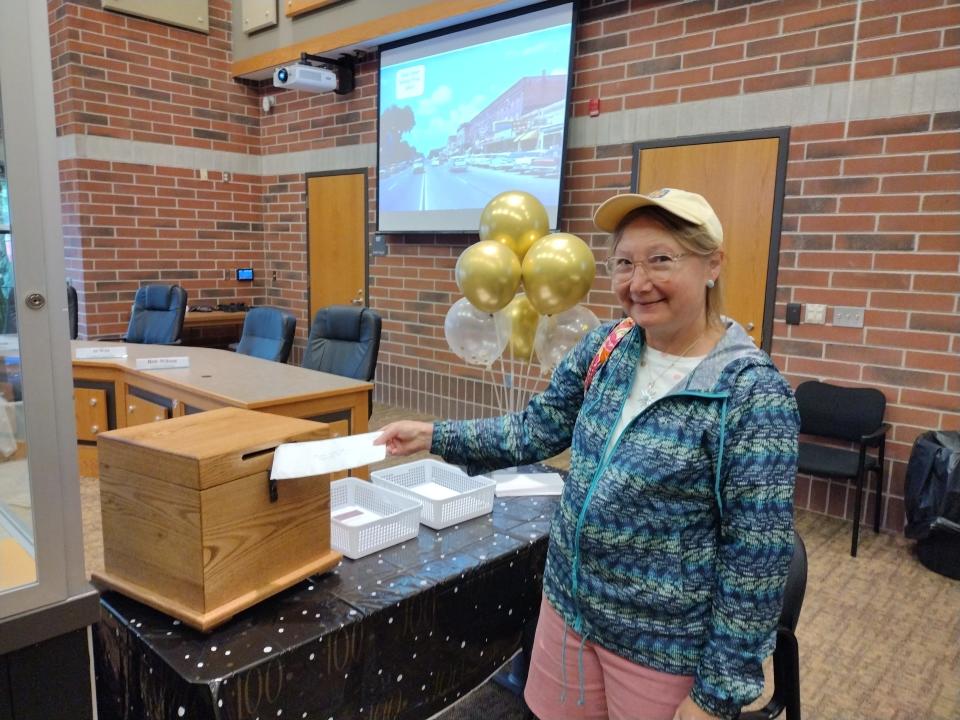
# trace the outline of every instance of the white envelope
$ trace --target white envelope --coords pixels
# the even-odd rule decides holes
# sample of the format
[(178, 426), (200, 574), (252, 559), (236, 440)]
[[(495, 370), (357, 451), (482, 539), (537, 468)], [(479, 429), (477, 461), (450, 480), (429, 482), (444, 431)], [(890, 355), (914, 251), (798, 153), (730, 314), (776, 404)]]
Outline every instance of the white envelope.
[(271, 479), (276, 480), (290, 479), (327, 473), (359, 467), (383, 460), (386, 456), (386, 445), (373, 446), (373, 440), (382, 433), (376, 432), (325, 440), (281, 444), (276, 449), (271, 470)]

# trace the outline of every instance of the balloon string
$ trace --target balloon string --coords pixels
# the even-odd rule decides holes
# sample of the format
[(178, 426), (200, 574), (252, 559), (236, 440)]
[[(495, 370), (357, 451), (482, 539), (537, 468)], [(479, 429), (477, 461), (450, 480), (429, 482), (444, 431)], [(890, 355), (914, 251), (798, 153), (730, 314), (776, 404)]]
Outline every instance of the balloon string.
[(523, 400), (525, 405), (527, 404), (532, 396), (534, 388), (534, 385), (532, 369), (532, 364), (534, 352), (534, 345), (532, 342), (526, 362), (526, 370), (524, 380)]
[(484, 369), (485, 376), (488, 372), (490, 376), (489, 382), (493, 388), (494, 400), (495, 400), (497, 409), (502, 411), (502, 401), (500, 395), (499, 388), (494, 375), (491, 363), (491, 366), (485, 366)]

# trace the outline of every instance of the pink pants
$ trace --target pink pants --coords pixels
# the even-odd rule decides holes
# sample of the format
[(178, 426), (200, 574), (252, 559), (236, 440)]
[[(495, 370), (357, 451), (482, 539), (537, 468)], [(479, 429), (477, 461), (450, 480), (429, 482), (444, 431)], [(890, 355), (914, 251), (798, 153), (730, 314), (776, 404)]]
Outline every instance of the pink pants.
[(524, 696), (531, 711), (541, 720), (601, 720), (609, 717), (613, 720), (672, 720), (676, 709), (689, 692), (693, 683), (693, 677), (667, 674), (638, 665), (588, 641), (583, 646), (582, 656), (584, 703), (580, 705), (580, 677), (578, 661), (582, 638), (568, 627), (566, 635), (565, 682), (561, 658), (564, 639), (564, 622), (543, 597), (535, 637), (531, 663)]

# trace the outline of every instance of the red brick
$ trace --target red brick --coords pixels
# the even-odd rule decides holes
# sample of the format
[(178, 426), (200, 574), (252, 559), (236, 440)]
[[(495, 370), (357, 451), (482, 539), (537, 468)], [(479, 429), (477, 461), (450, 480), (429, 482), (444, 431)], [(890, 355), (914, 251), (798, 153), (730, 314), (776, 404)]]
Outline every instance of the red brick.
[(789, 33), (812, 28), (838, 24), (854, 20), (857, 8), (852, 4), (846, 4), (822, 10), (793, 15), (783, 18), (783, 33)]
[(924, 8), (942, 5), (941, 0), (869, 0), (863, 3), (861, 10), (861, 18), (864, 19), (893, 15), (899, 15)]
[(870, 269), (872, 264), (872, 257), (864, 253), (841, 253), (834, 251), (825, 253), (807, 252), (801, 254), (798, 258), (798, 267), (803, 268), (844, 269)]
[(714, 0), (686, 0), (683, 2), (675, 3), (666, 7), (657, 10), (657, 23), (662, 23), (698, 15), (710, 13), (714, 10)]
[[(825, 348), (825, 359), (845, 362), (862, 363), (865, 359), (864, 347), (860, 345), (849, 345), (828, 343)], [(881, 365), (895, 367), (900, 367), (903, 363), (904, 353), (900, 350), (871, 347), (869, 351), (869, 362), (874, 365)]]
[(764, 74), (774, 71), (777, 67), (777, 61), (776, 57), (770, 56), (743, 61), (716, 65), (712, 69), (712, 75), (714, 80), (720, 80), (730, 78)]
[(811, 31), (792, 35), (783, 35), (769, 39), (759, 40), (747, 43), (746, 52), (747, 57), (753, 57), (765, 55), (777, 55), (787, 52), (798, 51), (815, 47), (816, 39), (816, 33)]
[(805, 158), (812, 159), (861, 155), (880, 155), (883, 148), (883, 140), (878, 139), (866, 139), (842, 141), (818, 142), (807, 143)]
[(918, 12), (908, 12), (900, 17), (900, 33), (907, 33), (927, 29), (941, 29), (947, 27), (960, 25), (960, 7), (949, 7), (940, 9)]
[(793, 356), (787, 359), (787, 370), (791, 373), (797, 373), (819, 377), (824, 377), (834, 379), (858, 380), (860, 376), (860, 364), (846, 363)]
[(780, 31), (780, 19), (776, 18), (759, 22), (753, 22), (743, 25), (719, 29), (715, 32), (715, 45), (721, 45), (735, 43), (777, 35)]
[(903, 153), (944, 151), (960, 149), (960, 132), (944, 132), (942, 133), (930, 133), (892, 137), (887, 138), (885, 148), (888, 153)]
[(776, 73), (758, 77), (752, 77), (744, 79), (744, 92), (760, 92), (788, 87), (793, 87), (811, 84), (812, 74), (810, 70), (799, 70), (783, 73)]
[(946, 274), (918, 274), (914, 275), (913, 284), (913, 290), (921, 292), (946, 292), (956, 294), (960, 294), (960, 273), (953, 272)]
[(898, 156), (885, 155), (878, 157), (856, 158), (847, 158), (843, 160), (843, 171), (848, 174), (859, 175), (869, 174), (884, 175), (906, 173), (918, 173), (923, 171), (926, 157), (922, 155), (902, 155)]
[(879, 195), (875, 196), (855, 196), (840, 198), (840, 213), (914, 213), (918, 211), (920, 202), (919, 197), (915, 195), (894, 196), (890, 195)]
[(855, 68), (854, 77), (858, 80), (889, 76), (893, 74), (894, 62), (893, 58), (885, 58), (871, 61), (857, 61)]
[(841, 162), (838, 158), (833, 160), (801, 161), (790, 161), (788, 169), (788, 175), (793, 178), (830, 178), (839, 174), (841, 169)]
[(839, 122), (833, 123), (824, 123), (813, 125), (796, 127), (791, 129), (791, 144), (803, 141), (843, 138), (845, 129), (844, 123)]
[(873, 292), (871, 296), (871, 307), (911, 310), (924, 310), (930, 312), (951, 312), (955, 305), (955, 295), (913, 292), (909, 293)]
[(954, 313), (948, 314), (918, 313), (913, 313), (910, 318), (909, 325), (910, 329), (914, 330), (944, 332), (951, 333), (960, 333), (960, 316)]
[(922, 192), (927, 193), (960, 190), (960, 174), (926, 174), (924, 175), (901, 175), (882, 178), (881, 191), (887, 193)]
[(792, 301), (800, 303), (812, 303), (847, 306), (865, 306), (868, 301), (868, 290), (843, 290), (832, 288), (828, 289), (820, 288), (799, 288), (794, 288)]
[(775, 0), (768, 2), (764, 2), (750, 5), (749, 17), (751, 21), (786, 15), (789, 13), (795, 13), (811, 11), (818, 7), (818, 2), (815, 0)]
[(913, 389), (905, 389), (901, 392), (900, 401), (902, 404), (931, 409), (938, 409), (950, 412), (957, 412), (960, 407), (960, 397), (956, 393), (930, 392)]
[(848, 80), (850, 75), (850, 63), (814, 68), (814, 84), (826, 84), (838, 82), (844, 82)]
[(717, 97), (724, 97), (738, 95), (740, 90), (741, 80), (727, 80), (729, 81), (686, 87), (681, 90), (681, 101), (686, 102), (707, 99)]
[(876, 221), (874, 217), (869, 215), (830, 215), (814, 216), (803, 216), (800, 221), (800, 231), (805, 232), (852, 232), (874, 230), (876, 226)]

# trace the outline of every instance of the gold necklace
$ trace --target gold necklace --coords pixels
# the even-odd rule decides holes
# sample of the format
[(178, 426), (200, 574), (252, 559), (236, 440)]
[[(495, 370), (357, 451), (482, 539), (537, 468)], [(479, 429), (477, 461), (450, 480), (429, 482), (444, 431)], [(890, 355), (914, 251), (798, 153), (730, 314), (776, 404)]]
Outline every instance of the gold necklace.
[[(638, 398), (643, 407), (648, 406), (653, 400), (655, 396), (655, 389), (657, 384), (680, 360), (685, 358), (688, 352), (696, 345), (706, 332), (704, 329), (685, 349), (680, 355), (675, 356), (668, 366), (648, 383), (645, 388), (640, 391)], [(646, 354), (650, 344), (647, 344), (644, 348), (641, 362), (641, 366), (645, 365), (646, 361)]]

